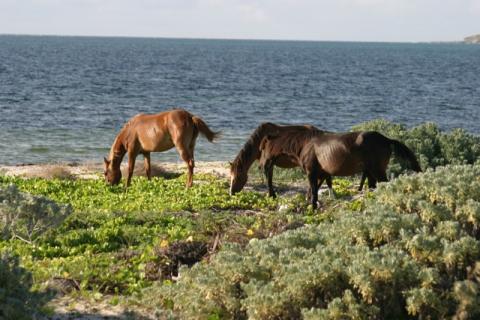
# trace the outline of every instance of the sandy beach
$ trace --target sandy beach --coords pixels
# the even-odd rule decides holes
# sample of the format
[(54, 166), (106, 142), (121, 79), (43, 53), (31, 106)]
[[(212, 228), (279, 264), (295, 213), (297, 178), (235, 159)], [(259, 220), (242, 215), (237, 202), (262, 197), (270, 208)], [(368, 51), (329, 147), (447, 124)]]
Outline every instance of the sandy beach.
[[(56, 178), (83, 179), (98, 179), (103, 178), (103, 163), (93, 162), (75, 163), (30, 164), (8, 165), (0, 165), (0, 174), (8, 176), (15, 176), (29, 178), (45, 178), (49, 179)], [(213, 174), (220, 177), (227, 177), (229, 174), (229, 167), (227, 162), (219, 161), (199, 161), (195, 163), (195, 173), (206, 173)], [(183, 174), (186, 170), (186, 165), (182, 162), (152, 162), (152, 176), (165, 176), (171, 174)], [(145, 176), (145, 172), (143, 162), (140, 158), (136, 163), (134, 176)], [(128, 164), (124, 163), (121, 168), (123, 176), (125, 176)]]

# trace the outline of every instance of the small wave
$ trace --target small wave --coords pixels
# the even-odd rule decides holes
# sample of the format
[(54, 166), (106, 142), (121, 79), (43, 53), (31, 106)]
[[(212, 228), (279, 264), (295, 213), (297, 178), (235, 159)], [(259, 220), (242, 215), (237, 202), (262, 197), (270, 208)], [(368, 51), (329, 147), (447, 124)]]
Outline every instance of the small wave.
[(35, 153), (47, 153), (51, 150), (47, 147), (31, 147), (29, 150), (30, 152)]

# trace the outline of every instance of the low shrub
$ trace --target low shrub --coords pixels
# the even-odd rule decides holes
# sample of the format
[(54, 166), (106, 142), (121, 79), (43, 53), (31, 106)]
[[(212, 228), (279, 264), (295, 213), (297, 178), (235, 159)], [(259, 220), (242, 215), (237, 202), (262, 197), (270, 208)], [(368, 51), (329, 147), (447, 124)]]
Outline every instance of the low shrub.
[(39, 315), (39, 311), (43, 306), (47, 300), (48, 296), (44, 294), (35, 293), (30, 290), (33, 282), (31, 274), (23, 268), (19, 266), (19, 261), (18, 257), (3, 252), (0, 256), (0, 319), (32, 319), (34, 316)]
[[(352, 131), (377, 131), (392, 139), (398, 140), (406, 144), (416, 155), (421, 165), (422, 169), (433, 168), (440, 166), (460, 164), (471, 164), (480, 163), (480, 137), (468, 133), (462, 129), (455, 129), (448, 133), (442, 132), (436, 124), (432, 123), (425, 123), (409, 129), (403, 125), (390, 122), (386, 120), (377, 119), (372, 121), (363, 123), (352, 127)], [(389, 167), (389, 172), (397, 175), (404, 171), (408, 167), (406, 163), (400, 161), (394, 157)]]
[(199, 263), (191, 268), (180, 268), (180, 281), (170, 286), (157, 285), (145, 290), (142, 304), (152, 307), (169, 308), (180, 318), (273, 319), (315, 318), (336, 319), (370, 319), (443, 318), (472, 319), (479, 314), (478, 265), (480, 258), (480, 244), (478, 230), (480, 214), (480, 166), (448, 166), (410, 176), (403, 176), (387, 184), (380, 184), (374, 198), (367, 200), (363, 212), (337, 211), (332, 220), (290, 231), (265, 240), (253, 240), (243, 249), (237, 245), (226, 247), (208, 262)]
[(34, 196), (30, 194), (19, 192), (18, 188), (14, 185), (10, 185), (5, 187), (0, 186), (0, 222), (1, 238), (5, 240), (12, 238), (17, 238), (28, 241), (31, 241), (48, 230), (61, 224), (66, 217), (72, 212), (69, 206), (59, 206), (54, 202), (44, 197), (38, 196)]

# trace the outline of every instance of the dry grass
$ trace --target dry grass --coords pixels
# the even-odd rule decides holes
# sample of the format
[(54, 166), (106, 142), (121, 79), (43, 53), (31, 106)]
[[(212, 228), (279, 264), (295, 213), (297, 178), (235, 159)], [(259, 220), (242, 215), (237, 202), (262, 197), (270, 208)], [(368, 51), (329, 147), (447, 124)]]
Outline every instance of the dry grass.
[(40, 177), (42, 178), (49, 179), (74, 179), (75, 177), (71, 172), (70, 170), (64, 167), (59, 166), (57, 167), (46, 168), (43, 172)]
[(18, 175), (27, 178), (33, 178), (56, 179), (76, 179), (69, 168), (65, 166), (61, 165), (47, 165), (45, 166), (38, 166), (31, 168), (24, 167), (24, 170), (21, 170)]
[[(151, 176), (154, 177), (173, 178), (178, 177), (181, 173), (177, 170), (173, 171), (169, 169), (167, 169), (157, 164), (152, 163), (151, 166)], [(139, 176), (146, 177), (146, 173), (145, 168), (143, 163), (136, 163), (133, 176)], [(122, 169), (122, 176), (125, 177), (128, 175), (128, 167), (126, 166), (122, 166), (121, 171)]]

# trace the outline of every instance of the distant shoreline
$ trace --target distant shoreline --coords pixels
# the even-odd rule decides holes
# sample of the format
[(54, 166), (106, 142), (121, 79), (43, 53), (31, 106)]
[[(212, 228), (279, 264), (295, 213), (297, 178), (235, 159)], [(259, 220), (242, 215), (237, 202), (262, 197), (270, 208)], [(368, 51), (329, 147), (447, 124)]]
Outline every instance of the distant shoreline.
[(63, 38), (83, 38), (96, 39), (94, 38), (103, 39), (129, 39), (172, 40), (201, 41), (225, 41), (240, 42), (244, 41), (261, 42), (288, 42), (311, 43), (344, 43), (379, 44), (383, 43), (384, 44), (466, 44), (465, 40), (443, 40), (433, 41), (429, 40), (421, 41), (384, 41), (380, 40), (376, 41), (370, 40), (331, 40), (323, 39), (325, 40), (301, 39), (275, 39), (261, 38), (257, 39), (253, 38), (200, 38), (178, 37), (168, 37), (160, 36), (156, 37), (150, 36), (138, 36), (116, 35), (69, 35), (47, 34), (18, 34), (0, 33), (0, 37), (4, 36), (17, 37), (40, 37)]

